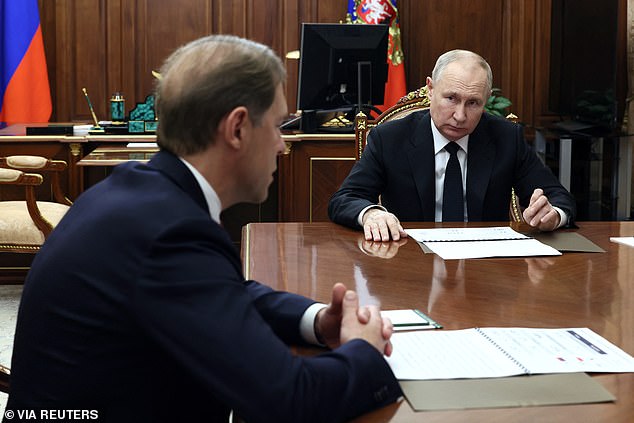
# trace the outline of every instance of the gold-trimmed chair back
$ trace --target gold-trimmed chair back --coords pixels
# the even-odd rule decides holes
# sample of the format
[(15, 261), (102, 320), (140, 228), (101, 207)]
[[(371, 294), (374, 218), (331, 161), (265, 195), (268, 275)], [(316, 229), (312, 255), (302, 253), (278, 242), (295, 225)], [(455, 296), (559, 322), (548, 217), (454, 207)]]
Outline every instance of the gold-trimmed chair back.
[(413, 112), (429, 108), (430, 103), (427, 93), (427, 86), (422, 87), (409, 93), (403, 97), (394, 105), (384, 111), (374, 119), (370, 119), (362, 112), (358, 113), (354, 122), (356, 150), (355, 155), (357, 161), (361, 156), (366, 144), (369, 131), (374, 127), (385, 122), (402, 118)]

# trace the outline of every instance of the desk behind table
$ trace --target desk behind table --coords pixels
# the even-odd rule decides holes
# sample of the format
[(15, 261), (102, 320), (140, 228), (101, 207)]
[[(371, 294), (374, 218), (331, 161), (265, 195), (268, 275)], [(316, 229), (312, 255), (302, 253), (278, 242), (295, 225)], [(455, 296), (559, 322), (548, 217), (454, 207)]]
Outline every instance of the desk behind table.
[[(268, 199), (263, 204), (238, 204), (225, 211), (222, 216), (224, 226), (230, 233), (235, 243), (239, 245), (242, 226), (250, 222), (301, 221), (328, 221), (327, 207), (330, 197), (338, 188), (348, 174), (354, 163), (354, 136), (350, 134), (287, 134), (282, 136), (286, 144), (286, 151), (278, 158), (278, 170), (269, 191)], [(91, 141), (96, 142), (102, 141), (97, 147), (78, 161), (77, 165), (81, 170), (86, 187), (98, 182), (110, 173), (113, 166), (131, 160), (147, 161), (159, 150), (154, 144), (155, 137), (147, 137), (143, 139), (125, 139), (126, 142), (115, 142), (121, 138), (91, 136)], [(128, 147), (127, 142), (134, 142), (134, 147)], [(144, 141), (148, 146), (141, 146)]]

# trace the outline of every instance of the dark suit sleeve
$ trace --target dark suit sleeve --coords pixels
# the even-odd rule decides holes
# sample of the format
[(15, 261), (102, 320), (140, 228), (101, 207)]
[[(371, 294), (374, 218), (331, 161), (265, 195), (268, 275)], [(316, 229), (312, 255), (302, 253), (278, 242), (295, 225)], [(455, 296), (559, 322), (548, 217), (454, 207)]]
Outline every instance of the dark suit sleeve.
[(297, 338), (299, 317), (312, 301), (291, 294), (279, 293), (253, 282), (244, 283), (229, 240), (219, 229), (211, 230), (209, 222), (195, 221), (179, 224), (165, 231), (155, 243), (143, 267), (145, 272), (140, 279), (133, 296), (137, 318), (157, 347), (173, 359), (175, 366), (195, 380), (215, 398), (233, 409), (247, 421), (282, 422), (343, 421), (396, 400), (401, 394), (399, 386), (382, 355), (366, 341), (355, 340), (333, 351), (312, 357), (295, 356), (277, 335)]
[(278, 337), (286, 343), (295, 344), (305, 343), (298, 330), (301, 318), (306, 309), (315, 302), (302, 296), (290, 293), (274, 290), (255, 281), (250, 280), (245, 282), (246, 289), (253, 299), (253, 303), (263, 319), (269, 324)]
[(358, 217), (359, 213), (366, 207), (374, 204), (378, 204), (380, 195), (383, 191), (385, 186), (385, 175), (383, 169), (383, 165), (380, 160), (381, 155), (377, 151), (381, 146), (380, 131), (376, 128), (369, 133), (367, 144), (360, 159), (355, 164), (337, 192), (334, 193), (329, 202), (328, 213), (331, 220), (336, 223), (353, 228), (359, 228)]

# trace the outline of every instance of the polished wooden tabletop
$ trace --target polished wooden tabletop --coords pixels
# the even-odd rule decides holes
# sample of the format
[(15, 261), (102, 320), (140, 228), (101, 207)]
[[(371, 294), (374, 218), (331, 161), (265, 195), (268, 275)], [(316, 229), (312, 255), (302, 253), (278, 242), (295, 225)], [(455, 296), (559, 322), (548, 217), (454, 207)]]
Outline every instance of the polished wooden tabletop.
[[(634, 248), (610, 242), (609, 238), (615, 236), (634, 236), (634, 222), (580, 222), (576, 231), (604, 249), (605, 253), (565, 252), (562, 256), (548, 257), (478, 259), (444, 261), (434, 254), (425, 254), (413, 239), (398, 242), (376, 243), (364, 241), (362, 233), (330, 223), (254, 223), (243, 228), (242, 247), (245, 275), (275, 288), (301, 294), (328, 303), (332, 284), (342, 282), (359, 293), (362, 304), (379, 303), (383, 309), (419, 308), (448, 329), (501, 326), (506, 327), (588, 327), (634, 356)], [(405, 400), (359, 418), (364, 422), (596, 422), (634, 422), (634, 373), (592, 375), (618, 399), (614, 403), (430, 412), (414, 412)], [(406, 228), (437, 227), (441, 223), (405, 224)], [(502, 223), (488, 226), (509, 225)]]

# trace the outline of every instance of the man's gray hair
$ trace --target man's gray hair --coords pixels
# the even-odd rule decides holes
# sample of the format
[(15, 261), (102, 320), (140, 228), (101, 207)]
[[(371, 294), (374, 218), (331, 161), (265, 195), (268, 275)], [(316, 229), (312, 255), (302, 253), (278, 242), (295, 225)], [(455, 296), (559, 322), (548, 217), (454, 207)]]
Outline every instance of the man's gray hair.
[(491, 93), (493, 82), (493, 77), (491, 67), (484, 58), (472, 51), (455, 49), (447, 52), (441, 55), (437, 60), (432, 73), (432, 81), (438, 81), (442, 76), (442, 74), (448, 65), (453, 62), (467, 60), (471, 60), (478, 64), (483, 69), (486, 71), (487, 79), (486, 83), (487, 85), (487, 90), (486, 92), (487, 96)]
[(214, 142), (219, 123), (230, 111), (240, 106), (245, 106), (254, 125), (259, 125), (264, 114), (272, 105), (278, 85), (285, 81), (286, 75), (283, 63), (270, 48), (260, 43), (229, 35), (211, 35), (191, 42), (177, 49), (165, 62), (161, 69), (161, 76), (156, 89), (156, 108), (158, 119), (158, 131), (157, 142), (163, 148), (180, 156), (198, 153)]

